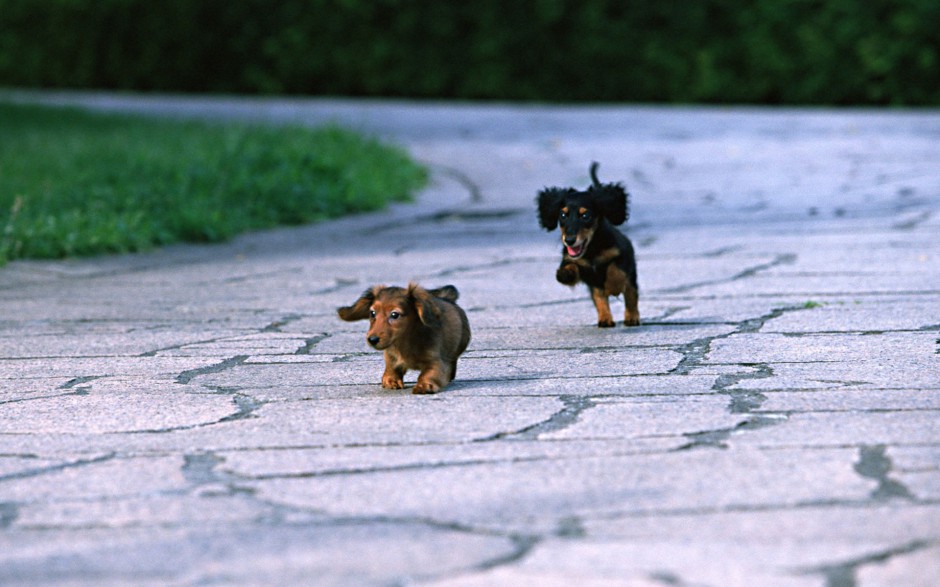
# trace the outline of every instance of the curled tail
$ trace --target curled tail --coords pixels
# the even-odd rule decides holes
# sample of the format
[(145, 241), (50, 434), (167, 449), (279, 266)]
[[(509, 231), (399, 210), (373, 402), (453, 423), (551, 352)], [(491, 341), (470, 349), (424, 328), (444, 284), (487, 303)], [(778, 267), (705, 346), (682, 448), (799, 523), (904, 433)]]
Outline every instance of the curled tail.
[(608, 221), (615, 225), (619, 225), (625, 222), (629, 217), (629, 195), (622, 183), (612, 183), (602, 184), (597, 177), (598, 162), (594, 161), (590, 166), (590, 173), (592, 184), (588, 191), (594, 193)]

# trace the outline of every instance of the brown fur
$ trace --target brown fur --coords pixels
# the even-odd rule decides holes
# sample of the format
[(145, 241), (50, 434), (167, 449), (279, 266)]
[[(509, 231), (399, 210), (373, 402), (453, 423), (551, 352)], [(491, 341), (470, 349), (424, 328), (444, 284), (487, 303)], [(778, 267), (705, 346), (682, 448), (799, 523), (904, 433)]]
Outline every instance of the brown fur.
[(370, 319), (370, 327), (366, 336), (368, 343), (375, 348), (384, 351), (385, 369), (382, 379), (382, 388), (404, 389), (403, 377), (407, 370), (419, 370), (418, 379), (412, 390), (415, 394), (437, 393), (455, 378), (458, 358), (468, 346), (471, 335), (466, 313), (455, 303), (460, 293), (451, 285), (428, 291), (413, 282), (406, 288), (378, 285), (365, 291), (354, 304), (337, 310), (340, 318), (347, 321)]

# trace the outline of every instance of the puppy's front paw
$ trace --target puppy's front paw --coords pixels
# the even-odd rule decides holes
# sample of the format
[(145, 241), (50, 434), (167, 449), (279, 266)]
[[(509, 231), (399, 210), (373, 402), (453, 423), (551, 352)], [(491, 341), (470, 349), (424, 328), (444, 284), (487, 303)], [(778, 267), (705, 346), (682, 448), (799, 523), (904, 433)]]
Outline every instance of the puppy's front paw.
[(601, 328), (615, 327), (615, 322), (611, 319), (606, 319), (604, 320), (599, 320), (597, 326)]
[(385, 375), (382, 380), (382, 387), (386, 389), (404, 389), (404, 384), (402, 379), (393, 376)]
[(579, 273), (576, 265), (570, 263), (559, 267), (556, 273), (556, 277), (557, 281), (565, 285), (575, 285), (579, 279)]
[(625, 319), (624, 324), (625, 328), (626, 327), (640, 326), (640, 320), (638, 315), (634, 316), (629, 316)]
[(432, 394), (436, 393), (440, 391), (441, 387), (435, 383), (430, 381), (418, 381), (413, 388), (412, 393), (415, 394)]

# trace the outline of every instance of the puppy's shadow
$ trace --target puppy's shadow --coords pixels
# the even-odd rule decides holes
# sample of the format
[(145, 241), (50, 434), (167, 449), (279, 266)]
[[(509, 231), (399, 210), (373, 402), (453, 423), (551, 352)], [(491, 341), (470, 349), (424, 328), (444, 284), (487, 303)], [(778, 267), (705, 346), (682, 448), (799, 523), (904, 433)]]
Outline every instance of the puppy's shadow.
[(557, 377), (558, 373), (538, 372), (532, 372), (519, 374), (513, 377), (477, 379), (457, 379), (450, 383), (442, 392), (438, 392), (438, 395), (458, 391), (460, 392), (478, 390), (495, 390), (501, 387), (514, 382), (538, 381)]

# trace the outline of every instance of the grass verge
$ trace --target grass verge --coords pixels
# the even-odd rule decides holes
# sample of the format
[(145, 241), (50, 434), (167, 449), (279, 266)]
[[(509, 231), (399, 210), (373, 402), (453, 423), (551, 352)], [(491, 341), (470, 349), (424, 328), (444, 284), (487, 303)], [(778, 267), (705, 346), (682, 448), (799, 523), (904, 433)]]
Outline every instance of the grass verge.
[(391, 201), (405, 201), (426, 182), (426, 171), (411, 160), (404, 151), (338, 128), (268, 127), (258, 125), (157, 120), (134, 116), (97, 114), (69, 108), (0, 104), (0, 264), (16, 258), (53, 258), (144, 250), (177, 242), (217, 242), (246, 231), (313, 222), (346, 214), (380, 209)]

